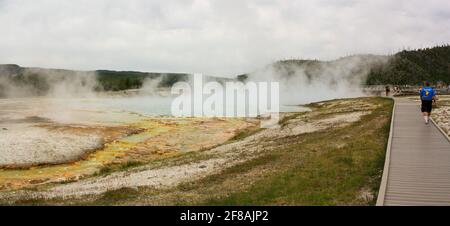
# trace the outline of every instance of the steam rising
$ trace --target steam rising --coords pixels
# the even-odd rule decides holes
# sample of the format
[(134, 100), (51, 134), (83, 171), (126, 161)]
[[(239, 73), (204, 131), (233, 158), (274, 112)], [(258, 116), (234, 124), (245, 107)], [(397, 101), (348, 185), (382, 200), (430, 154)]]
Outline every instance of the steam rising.
[[(280, 100), (282, 105), (297, 105), (332, 99), (364, 96), (363, 87), (372, 68), (385, 64), (389, 58), (385, 56), (359, 55), (326, 62), (306, 60), (294, 60), (280, 61), (249, 74), (246, 81), (261, 82), (280, 82)], [(96, 72), (82, 72), (63, 70), (50, 70), (35, 68), (24, 68), (16, 69), (3, 66), (0, 70), (0, 96), (11, 97), (42, 96), (52, 98), (86, 98), (111, 97), (100, 92), (101, 85), (97, 79)], [(139, 91), (133, 92), (123, 91), (113, 97), (122, 97), (131, 100), (130, 92), (134, 98), (141, 96), (153, 97), (145, 101), (133, 101), (137, 104), (148, 105), (145, 109), (151, 110), (152, 101), (162, 103), (158, 98), (170, 101), (170, 98), (160, 98), (161, 95), (167, 97), (169, 87), (161, 87), (161, 85), (172, 81), (174, 77), (163, 75), (145, 79)], [(205, 81), (212, 81), (216, 80), (222, 83), (235, 80), (207, 77)], [(5, 70), (9, 70), (9, 76), (4, 76)], [(121, 100), (119, 105), (124, 105), (126, 100)], [(191, 75), (183, 78), (191, 81)], [(16, 70), (15, 74), (10, 72)]]
[(56, 98), (87, 97), (91, 97), (95, 95), (95, 88), (99, 87), (95, 72), (72, 71), (64, 70), (52, 70), (36, 68), (23, 68), (13, 65), (0, 65), (0, 92), (0, 97), (7, 97), (11, 98), (18, 97), (43, 96)]
[[(100, 85), (95, 72), (78, 72), (62, 70), (50, 70), (31, 68), (26, 69), (18, 67), (17, 73), (11, 73), (10, 67), (8, 73), (2, 72), (0, 66), (0, 94), (11, 99), (0, 99), (0, 154), (4, 156), (0, 161), (0, 165), (17, 164), (33, 164), (45, 162), (63, 162), (92, 149), (101, 146), (102, 139), (94, 134), (75, 134), (58, 130), (49, 130), (40, 126), (45, 125), (70, 126), (75, 128), (79, 127), (116, 126), (140, 120), (142, 115), (170, 115), (172, 97), (167, 95), (169, 87), (160, 86), (172, 82), (177, 77), (163, 75), (158, 77), (149, 78), (144, 81), (140, 90), (128, 90), (117, 92), (101, 92)], [(247, 81), (260, 82), (279, 82), (280, 88), (280, 105), (297, 105), (330, 99), (363, 96), (362, 88), (371, 69), (387, 62), (387, 57), (365, 56), (354, 56), (328, 62), (291, 60), (278, 62), (248, 75)], [(206, 77), (204, 82), (217, 81), (221, 83), (238, 80)], [(187, 83), (192, 84), (192, 76), (184, 77)], [(41, 96), (41, 98), (23, 98), (17, 99), (11, 97), (30, 97)], [(255, 104), (251, 102), (246, 104)]]
[(276, 81), (280, 82), (280, 96), (281, 104), (288, 105), (296, 105), (332, 99), (343, 98), (357, 97), (365, 95), (362, 89), (371, 70), (375, 66), (379, 66), (388, 62), (388, 57), (367, 55), (356, 56), (343, 58), (338, 60), (327, 62), (313, 61), (295, 60), (281, 61), (271, 65), (252, 73), (248, 77), (248, 81)]

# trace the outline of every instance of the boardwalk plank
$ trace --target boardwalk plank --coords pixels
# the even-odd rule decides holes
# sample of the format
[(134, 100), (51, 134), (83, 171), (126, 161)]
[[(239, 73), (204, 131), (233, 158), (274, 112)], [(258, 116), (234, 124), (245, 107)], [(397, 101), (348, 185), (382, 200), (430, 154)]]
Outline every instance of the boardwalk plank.
[(419, 103), (403, 98), (395, 99), (396, 105), (393, 124), (389, 168), (389, 173), (387, 177), (387, 185), (383, 205), (450, 205), (450, 143), (434, 124), (425, 125), (421, 116)]

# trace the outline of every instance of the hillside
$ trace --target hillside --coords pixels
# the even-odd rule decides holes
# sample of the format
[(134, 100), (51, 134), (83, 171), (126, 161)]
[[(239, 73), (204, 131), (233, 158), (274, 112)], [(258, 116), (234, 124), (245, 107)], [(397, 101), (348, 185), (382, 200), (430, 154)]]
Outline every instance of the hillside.
[(99, 84), (99, 88), (106, 91), (116, 91), (130, 89), (136, 89), (142, 87), (143, 83), (146, 79), (161, 79), (158, 83), (158, 87), (170, 87), (174, 84), (179, 81), (184, 81), (188, 79), (188, 74), (166, 73), (151, 73), (145, 72), (123, 71), (97, 70), (95, 71)]
[[(304, 60), (289, 60), (279, 61), (269, 66), (279, 78), (297, 76), (299, 72), (307, 77), (307, 81), (326, 78), (332, 83), (338, 80), (353, 80), (362, 85), (381, 85), (385, 84), (406, 85), (417, 85), (425, 81), (434, 83), (443, 82), (450, 85), (450, 45), (409, 51), (403, 51), (391, 56), (369, 55), (358, 55), (345, 57), (332, 61)], [(9, 93), (19, 93), (23, 96), (36, 95), (44, 95), (49, 92), (53, 84), (67, 81), (88, 89), (92, 89), (96, 91), (116, 91), (141, 88), (146, 79), (157, 79), (157, 87), (169, 87), (178, 81), (184, 81), (188, 79), (188, 74), (166, 73), (155, 73), (128, 71), (112, 71), (108, 70), (86, 71), (76, 71), (57, 69), (26, 68), (11, 64), (6, 65), (0, 65), (0, 97), (5, 96)], [(244, 81), (248, 79), (251, 73), (237, 76), (237, 80)], [(226, 81), (229, 79), (218, 78), (219, 81)]]
[(188, 74), (166, 73), (154, 73), (127, 71), (112, 71), (108, 70), (86, 71), (78, 71), (57, 69), (27, 68), (12, 64), (0, 65), (0, 97), (6, 96), (7, 93), (15, 96), (45, 95), (51, 90), (53, 85), (58, 84), (70, 83), (72, 85), (97, 91), (116, 91), (141, 88), (144, 82), (149, 79), (157, 79), (157, 87), (169, 87), (178, 81), (184, 81), (188, 79)]
[[(296, 72), (300, 71), (310, 80), (323, 76), (327, 77), (336, 76), (345, 79), (351, 79), (363, 76), (362, 85), (381, 85), (385, 84), (406, 85), (417, 85), (425, 81), (429, 81), (433, 83), (442, 82), (450, 84), (450, 46), (444, 46), (417, 50), (409, 51), (403, 51), (391, 56), (369, 55), (358, 55), (345, 57), (332, 61), (304, 60), (289, 60), (279, 61), (269, 66), (275, 70), (279, 77), (286, 77), (295, 76)], [(245, 81), (252, 73), (240, 75), (236, 78), (241, 81)]]
[(373, 68), (367, 79), (367, 84), (371, 85), (384, 84), (416, 85), (424, 81), (428, 81), (433, 83), (442, 82), (449, 84), (450, 82), (450, 45), (445, 45), (445, 46), (408, 51), (403, 51), (396, 54), (390, 58), (388, 63), (382, 66)]

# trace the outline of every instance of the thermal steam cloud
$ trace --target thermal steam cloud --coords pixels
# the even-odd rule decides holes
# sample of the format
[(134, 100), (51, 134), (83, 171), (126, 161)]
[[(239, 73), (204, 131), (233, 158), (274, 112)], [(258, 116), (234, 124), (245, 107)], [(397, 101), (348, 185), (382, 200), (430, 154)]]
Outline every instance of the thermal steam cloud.
[[(373, 67), (378, 67), (385, 64), (389, 61), (389, 56), (359, 55), (326, 62), (301, 60), (294, 60), (280, 61), (248, 74), (247, 82), (280, 82), (280, 100), (282, 105), (296, 105), (332, 99), (364, 96), (363, 88), (368, 75)], [(72, 98), (97, 97), (102, 87), (95, 72), (56, 70), (50, 70), (35, 68), (25, 68), (20, 73), (23, 77), (17, 81), (16, 75), (0, 76), (0, 96), (9, 97), (42, 96), (56, 98)], [(157, 96), (164, 89), (160, 85), (164, 75), (158, 77), (148, 78), (143, 81), (139, 94)], [(214, 78), (207, 75), (207, 81), (216, 81), (223, 83), (230, 81), (236, 81), (237, 79)], [(187, 82), (191, 83), (192, 76), (187, 76)]]
[(72, 71), (60, 70), (51, 70), (36, 68), (22, 68), (17, 74), (0, 70), (0, 97), (5, 97), (9, 98), (20, 97), (41, 96), (57, 98), (69, 98), (92, 97), (96, 95), (95, 89), (99, 87), (99, 83), (97, 79), (96, 72)]
[(338, 60), (329, 62), (311, 61), (299, 61), (295, 60), (281, 61), (249, 74), (247, 81), (262, 81), (273, 82), (275, 81), (280, 83), (280, 98), (281, 104), (288, 105), (295, 105), (333, 99), (357, 97), (364, 96), (363, 88), (368, 75), (373, 67), (383, 65), (388, 62), (389, 57), (383, 56), (357, 56), (342, 58)]

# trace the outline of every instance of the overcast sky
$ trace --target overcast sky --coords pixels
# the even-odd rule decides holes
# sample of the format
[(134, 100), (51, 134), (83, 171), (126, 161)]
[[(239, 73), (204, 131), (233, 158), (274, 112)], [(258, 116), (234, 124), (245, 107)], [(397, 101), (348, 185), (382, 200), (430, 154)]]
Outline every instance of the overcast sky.
[(33, 66), (87, 70), (102, 69), (156, 71), (163, 72), (198, 72), (213, 75), (228, 76), (255, 70), (275, 60), (291, 58), (307, 58), (328, 60), (351, 54), (363, 53), (386, 54), (405, 48), (417, 48), (450, 43), (450, 0), (281, 0), (255, 0), (251, 1), (237, 0), (156, 0), (0, 0), (0, 63), (15, 63), (24, 66)]

